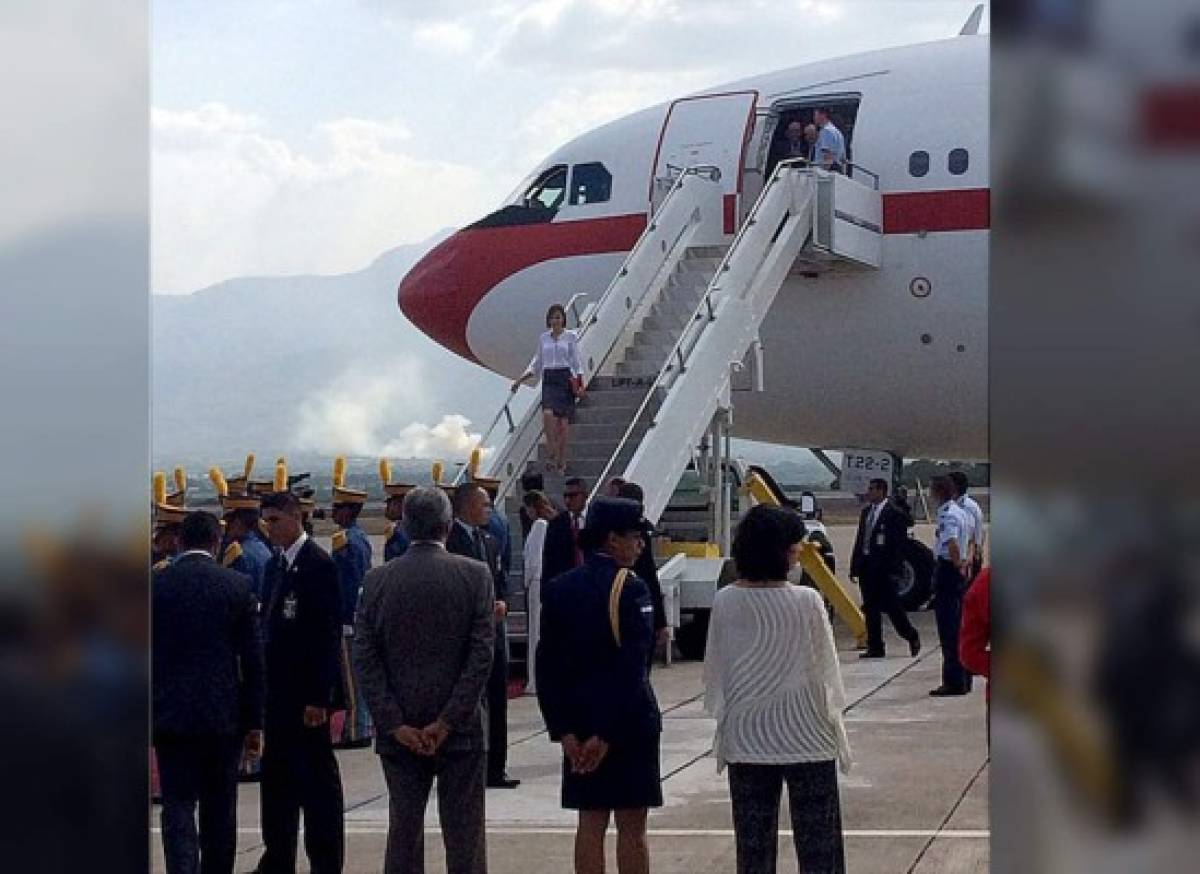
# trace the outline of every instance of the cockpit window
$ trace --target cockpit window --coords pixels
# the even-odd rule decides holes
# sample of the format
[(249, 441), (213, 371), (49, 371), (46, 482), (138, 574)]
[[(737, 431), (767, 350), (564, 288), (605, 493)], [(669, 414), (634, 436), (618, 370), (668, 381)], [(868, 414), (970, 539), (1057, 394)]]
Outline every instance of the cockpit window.
[(596, 203), (608, 201), (611, 196), (612, 176), (602, 163), (594, 162), (575, 165), (572, 170), (569, 204), (574, 205)]
[(522, 198), (523, 206), (548, 209), (556, 209), (562, 205), (566, 195), (568, 168), (564, 165), (558, 165), (549, 169), (539, 176), (527, 190)]

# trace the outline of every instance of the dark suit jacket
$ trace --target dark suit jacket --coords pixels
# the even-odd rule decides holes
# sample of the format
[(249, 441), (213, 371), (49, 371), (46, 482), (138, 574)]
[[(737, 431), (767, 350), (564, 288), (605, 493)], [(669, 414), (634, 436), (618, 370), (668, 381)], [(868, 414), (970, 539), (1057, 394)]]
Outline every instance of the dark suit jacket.
[[(865, 531), (871, 508), (869, 504), (861, 511), (851, 561), (851, 576), (891, 574), (899, 568), (903, 553), (902, 548), (907, 536), (907, 530), (910, 520), (889, 501), (885, 501), (872, 532)], [(862, 546), (866, 537), (870, 537), (870, 553), (862, 555)]]
[(485, 715), (481, 700), (492, 666), (494, 635), (494, 595), (491, 575), (480, 561), (449, 553), (439, 545), (421, 542), (412, 544), (406, 554), (368, 573), (364, 583), (354, 642), (354, 664), (360, 678), (360, 687), (376, 727), (376, 750), (383, 755), (402, 749), (390, 733), (404, 724), (420, 729), (441, 717), (451, 728), (447, 749), (486, 749)]
[[(492, 576), (496, 600), (506, 601), (508, 597), (507, 575), (504, 571), (496, 540), (488, 531), (480, 529), (485, 546), (486, 563)], [(456, 520), (452, 524), (445, 546), (448, 552), (469, 558), (479, 560), (475, 544), (471, 537), (463, 529)]]
[(536, 662), (538, 700), (552, 741), (572, 733), (581, 741), (593, 735), (617, 743), (649, 737), (661, 731), (660, 711), (649, 680), (648, 665), (653, 645), (652, 608), (648, 587), (633, 573), (628, 577), (619, 602), (620, 647), (613, 638), (609, 615), (609, 599), (618, 568), (610, 557), (590, 553), (584, 565), (543, 585), (540, 631)]
[(213, 559), (198, 555), (187, 555), (152, 576), (152, 669), (153, 731), (156, 736), (235, 736), (263, 726), (264, 679), (263, 654), (257, 615), (257, 606), (248, 576), (222, 567)]
[(543, 583), (548, 582), (557, 576), (577, 567), (577, 554), (572, 529), (570, 511), (563, 510), (549, 521), (543, 547), (543, 560), (542, 579)]
[(337, 570), (330, 555), (310, 538), (302, 546), (292, 567), (284, 574), (278, 562), (272, 562), (267, 572), (269, 597), (266, 623), (267, 707), (269, 719), (283, 719), (285, 724), (300, 727), (305, 706), (340, 709), (342, 704), (339, 654), (342, 640), (341, 599)]

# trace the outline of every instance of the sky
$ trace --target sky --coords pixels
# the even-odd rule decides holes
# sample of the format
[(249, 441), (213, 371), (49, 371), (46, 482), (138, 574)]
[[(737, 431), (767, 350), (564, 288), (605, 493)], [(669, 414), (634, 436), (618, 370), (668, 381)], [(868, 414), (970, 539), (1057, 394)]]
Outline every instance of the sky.
[(417, 0), (155, 0), (152, 9), (152, 289), (159, 293), (188, 293), (237, 276), (345, 273), (360, 269), (390, 247), (423, 241), (444, 228), (461, 226), (493, 210), (545, 155), (572, 137), (627, 113), (713, 85), (829, 57), (956, 35), (976, 3), (956, 0), (504, 0)]

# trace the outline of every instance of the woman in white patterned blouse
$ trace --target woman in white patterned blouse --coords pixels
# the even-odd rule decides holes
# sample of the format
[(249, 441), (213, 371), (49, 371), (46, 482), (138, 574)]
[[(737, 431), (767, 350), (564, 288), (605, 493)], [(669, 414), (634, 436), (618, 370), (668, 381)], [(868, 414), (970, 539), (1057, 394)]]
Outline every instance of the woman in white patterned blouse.
[(526, 371), (512, 384), (511, 391), (515, 392), (525, 382), (531, 378), (542, 382), (542, 406), (547, 448), (547, 469), (566, 474), (566, 449), (570, 422), (574, 419), (575, 405), (582, 392), (582, 375), (575, 332), (567, 330), (565, 308), (557, 303), (548, 309), (546, 316), (547, 331), (541, 333), (537, 351)]
[(815, 590), (787, 582), (806, 529), (800, 516), (790, 509), (757, 505), (739, 524), (732, 551), (740, 578), (717, 593), (711, 615), (705, 662), (705, 708), (717, 721), (714, 750), (719, 770), (728, 765), (736, 844), (738, 874), (762, 874), (776, 871), (778, 817), (782, 785), (787, 782), (798, 865), (805, 874), (842, 874), (845, 869), (836, 763), (848, 771), (850, 753), (842, 718), (844, 695), (833, 634), (822, 598)]

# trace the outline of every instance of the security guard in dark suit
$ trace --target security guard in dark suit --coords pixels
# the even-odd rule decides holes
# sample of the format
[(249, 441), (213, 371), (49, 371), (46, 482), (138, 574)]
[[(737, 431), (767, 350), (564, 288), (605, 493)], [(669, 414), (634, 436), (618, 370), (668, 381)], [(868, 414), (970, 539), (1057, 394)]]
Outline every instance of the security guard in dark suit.
[(471, 483), (465, 483), (454, 490), (452, 501), (455, 517), (445, 546), (449, 552), (477, 559), (487, 564), (494, 580), (495, 618), (494, 657), (486, 693), (488, 708), (488, 753), (486, 783), (491, 788), (516, 788), (521, 780), (508, 777), (506, 772), (507, 750), (507, 700), (508, 660), (505, 618), (507, 614), (507, 579), (502, 567), (497, 542), (484, 528), (493, 512), (490, 498), (484, 487)]
[(898, 634), (908, 642), (911, 656), (916, 657), (921, 647), (919, 634), (910, 621), (897, 595), (894, 579), (902, 560), (902, 549), (911, 519), (888, 501), (888, 482), (880, 477), (870, 480), (867, 493), (868, 502), (861, 513), (851, 560), (851, 576), (858, 580), (862, 593), (867, 635), (867, 648), (860, 658), (884, 658), (885, 648), (882, 632), (882, 615), (886, 613)]
[(299, 498), (291, 492), (279, 492), (262, 499), (262, 514), (271, 543), (282, 552), (268, 570), (266, 584), (271, 597), (265, 608), (267, 691), (261, 799), (264, 852), (257, 869), (260, 874), (294, 874), (300, 813), (304, 811), (305, 847), (313, 874), (341, 874), (344, 860), (343, 796), (339, 770), (332, 748), (329, 723), (332, 711), (341, 709), (339, 654), (342, 636), (341, 596), (335, 562), (304, 532)]

